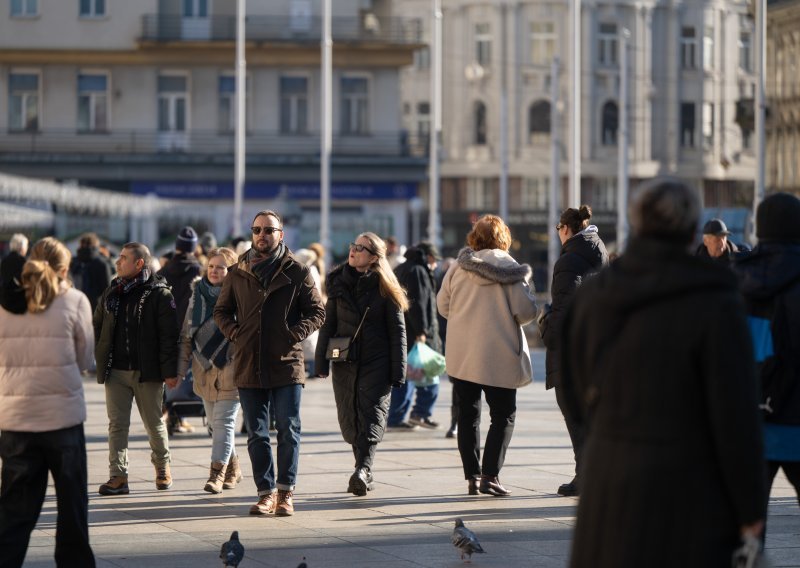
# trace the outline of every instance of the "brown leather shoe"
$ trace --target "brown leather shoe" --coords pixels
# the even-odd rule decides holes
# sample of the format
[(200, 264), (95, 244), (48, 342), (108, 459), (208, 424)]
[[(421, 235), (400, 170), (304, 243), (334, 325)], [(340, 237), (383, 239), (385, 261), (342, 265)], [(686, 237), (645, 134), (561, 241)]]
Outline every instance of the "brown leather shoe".
[(276, 493), (274, 489), (272, 492), (259, 496), (259, 499), (257, 503), (250, 507), (249, 513), (252, 515), (266, 515), (275, 513), (276, 505)]
[(155, 484), (158, 490), (164, 490), (168, 489), (172, 486), (173, 482), (172, 478), (169, 464), (165, 464), (160, 466), (155, 466), (156, 474)]
[(98, 491), (101, 496), (129, 494), (128, 480), (127, 476), (112, 476), (108, 481), (100, 486)]
[(480, 493), (496, 496), (507, 496), (511, 494), (511, 492), (505, 489), (500, 482), (498, 476), (490, 476), (482, 475), (481, 477), (479, 489)]
[(479, 495), (479, 478), (472, 478), (468, 480), (468, 495)]
[(225, 471), (225, 476), (223, 485), (223, 489), (234, 489), (236, 486), (243, 478), (238, 455), (232, 455)]
[(294, 514), (293, 499), (293, 492), (279, 489), (277, 492), (277, 504), (275, 510), (275, 516), (290, 516)]
[(222, 492), (223, 488), (223, 484), (225, 477), (225, 473), (226, 465), (221, 462), (213, 462), (210, 467), (210, 471), (208, 480), (204, 487), (204, 491), (214, 494), (218, 494)]

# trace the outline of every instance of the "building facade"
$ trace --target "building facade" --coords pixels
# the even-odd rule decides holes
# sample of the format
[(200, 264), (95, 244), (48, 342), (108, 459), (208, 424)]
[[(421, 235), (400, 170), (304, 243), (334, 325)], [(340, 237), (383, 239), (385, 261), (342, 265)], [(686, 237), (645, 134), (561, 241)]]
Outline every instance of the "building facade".
[[(602, 236), (611, 244), (615, 238), (620, 80), (619, 36), (624, 28), (628, 30), (628, 125), (630, 186), (661, 173), (681, 177), (700, 188), (706, 208), (751, 207), (755, 166), (752, 133), (736, 122), (737, 103), (754, 95), (753, 25), (743, 1), (662, 2), (584, 1), (582, 13), (581, 166), (582, 202), (592, 205)], [(443, 244), (450, 253), (459, 247), (476, 214), (498, 211), (501, 167), (501, 97), (508, 101), (507, 139), (509, 174), (509, 221), (518, 240), (513, 244), (519, 256), (537, 266), (546, 266), (547, 240), (556, 236), (547, 224), (551, 163), (551, 135), (559, 136), (561, 209), (566, 206), (570, 95), (569, 1), (517, 0), (494, 2), (475, 0), (443, 0), (443, 131), (442, 176)], [(429, 131), (430, 97), (430, 52), (425, 48), (416, 53), (414, 65), (402, 72), (402, 101), (406, 128), (422, 137)], [(401, 14), (431, 14), (430, 0), (400, 0)], [(551, 82), (558, 82), (558, 129), (551, 133)], [(555, 78), (550, 70), (554, 56), (559, 58), (560, 72)], [(425, 37), (429, 37), (430, 15), (423, 25)]]
[[(116, 191), (177, 199), (186, 204), (160, 224), (160, 238), (169, 241), (184, 222), (226, 238), (232, 229), (233, 161), (235, 116), (234, 69), (236, 0), (0, 0), (0, 170), (13, 174), (65, 180)], [(390, 0), (336, 0), (333, 4), (333, 71), (332, 242), (340, 250), (361, 229), (406, 237), (409, 204), (425, 174), (426, 159), (414, 149), (416, 141), (404, 132), (400, 117), (399, 70), (410, 64), (421, 39), (419, 20), (393, 17)], [(296, 247), (318, 239), (321, 111), (320, 57), (321, 3), (317, 0), (274, 0), (247, 3), (247, 137), (247, 164), (243, 226), (247, 228), (254, 212), (272, 206), (287, 215), (287, 236)], [(75, 219), (74, 231), (91, 222), (95, 228), (104, 221)]]

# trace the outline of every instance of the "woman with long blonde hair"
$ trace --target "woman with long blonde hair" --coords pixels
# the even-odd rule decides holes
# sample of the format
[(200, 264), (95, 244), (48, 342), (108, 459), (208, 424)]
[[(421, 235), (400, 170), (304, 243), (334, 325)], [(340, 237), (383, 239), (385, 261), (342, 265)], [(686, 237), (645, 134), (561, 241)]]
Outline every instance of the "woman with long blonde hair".
[(0, 544), (5, 566), (16, 567), (23, 565), (31, 533), (35, 527), (47, 489), (48, 473), (52, 475), (55, 484), (58, 514), (55, 553), (56, 566), (95, 567), (95, 560), (89, 544), (88, 525), (87, 463), (83, 422), (87, 419), (81, 372), (91, 365), (94, 340), (90, 303), (86, 296), (72, 287), (67, 277), (71, 256), (64, 244), (50, 236), (37, 242), (22, 270), (21, 280), (26, 306), (24, 313), (9, 310), (4, 301), (0, 311), (0, 458), (2, 462), (2, 485), (0, 489)]
[[(392, 387), (405, 384), (406, 338), (403, 312), (408, 309), (408, 301), (386, 258), (386, 244), (375, 233), (367, 232), (359, 235), (351, 245), (347, 263), (333, 269), (327, 277), (326, 321), (320, 332), (316, 354), (315, 367), (319, 376), (326, 377), (331, 373), (339, 423), (344, 440), (352, 446), (355, 459), (355, 469), (349, 480), (348, 492), (361, 497), (374, 487), (372, 467), (377, 446), (385, 432)], [(352, 337), (346, 356), (333, 361), (329, 360), (334, 355), (328, 347), (329, 339)]]

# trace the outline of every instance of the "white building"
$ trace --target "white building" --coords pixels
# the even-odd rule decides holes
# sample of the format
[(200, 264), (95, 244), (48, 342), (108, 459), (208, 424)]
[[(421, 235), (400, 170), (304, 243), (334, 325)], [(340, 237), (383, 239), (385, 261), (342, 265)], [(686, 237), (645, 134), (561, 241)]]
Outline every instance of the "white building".
[[(746, 3), (739, 0), (680, 2), (584, 1), (582, 13), (581, 168), (582, 201), (591, 205), (607, 243), (615, 240), (620, 63), (619, 36), (624, 27), (629, 30), (629, 169), (631, 184), (663, 173), (683, 178), (700, 188), (706, 207), (751, 206), (755, 165), (752, 136), (735, 123), (737, 101), (754, 96), (753, 24), (746, 14)], [(551, 80), (559, 83), (562, 199), (558, 210), (566, 206), (570, 96), (570, 63), (569, 0), (512, 0), (501, 2), (474, 0), (442, 0), (444, 33), (442, 206), (444, 247), (451, 252), (460, 246), (475, 214), (498, 211), (500, 166), (500, 101), (504, 88), (509, 101), (508, 140), (510, 222), (517, 238), (518, 254), (540, 267), (546, 262), (546, 241), (554, 235), (551, 227), (546, 226), (551, 154), (550, 131)], [(428, 130), (430, 101), (428, 49), (417, 52), (414, 65), (401, 73), (405, 128), (424, 135)], [(425, 15), (424, 36), (429, 38), (431, 0), (398, 0), (400, 14)], [(551, 75), (552, 58), (559, 57), (562, 71), (555, 80)]]
[[(198, 230), (212, 230), (224, 238), (232, 225), (234, 90), (235, 0), (0, 0), (0, 171), (76, 182), (112, 190), (185, 199), (187, 206), (170, 222), (162, 222), (161, 238), (168, 243), (183, 223), (192, 222)], [(393, 17), (391, 0), (334, 0), (333, 5), (333, 104), (334, 114), (332, 242), (338, 253), (360, 229), (406, 237), (408, 204), (425, 174), (426, 159), (413, 151), (414, 141), (402, 132), (399, 73), (420, 46), (420, 21)], [(320, 44), (322, 8), (321, 0), (273, 0), (247, 3), (247, 179), (243, 225), (247, 227), (255, 211), (272, 206), (287, 214), (295, 245), (304, 245), (318, 238), (320, 128)], [(103, 220), (78, 220), (69, 229), (78, 232), (88, 223), (102, 234)]]

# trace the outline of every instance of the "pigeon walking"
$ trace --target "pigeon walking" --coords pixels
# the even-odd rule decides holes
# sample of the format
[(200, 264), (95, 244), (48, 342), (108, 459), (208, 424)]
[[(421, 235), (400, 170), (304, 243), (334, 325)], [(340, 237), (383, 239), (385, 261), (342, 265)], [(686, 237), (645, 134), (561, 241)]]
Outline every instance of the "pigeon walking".
[(244, 556), (244, 546), (240, 543), (238, 531), (233, 531), (230, 537), (230, 540), (222, 544), (220, 553), (220, 557), (223, 561), (223, 566), (238, 567)]
[(455, 527), (451, 539), (452, 544), (460, 551), (462, 560), (464, 560), (464, 556), (467, 555), (467, 562), (471, 562), (471, 555), (474, 553), (485, 553), (480, 544), (475, 534), (465, 526), (462, 520), (459, 518), (455, 520)]

